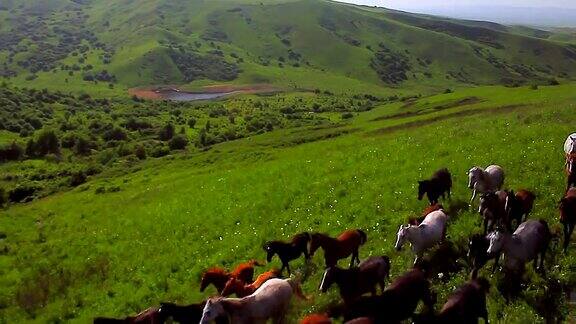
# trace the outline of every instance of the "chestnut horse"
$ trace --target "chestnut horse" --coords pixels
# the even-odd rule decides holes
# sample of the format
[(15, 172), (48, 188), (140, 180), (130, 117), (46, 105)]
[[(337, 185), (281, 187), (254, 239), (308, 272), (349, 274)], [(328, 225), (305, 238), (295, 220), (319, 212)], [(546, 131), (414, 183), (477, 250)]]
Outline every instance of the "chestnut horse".
[(267, 261), (271, 262), (274, 255), (277, 254), (282, 262), (282, 266), (280, 273), (286, 268), (290, 276), (291, 272), (289, 265), (289, 262), (300, 257), (303, 253), (306, 260), (309, 260), (308, 244), (311, 239), (310, 233), (304, 232), (294, 236), (290, 242), (276, 241), (271, 241), (266, 243), (263, 248), (267, 253)]
[(428, 180), (418, 181), (419, 186), (418, 191), (418, 200), (422, 200), (423, 196), (426, 194), (431, 205), (437, 204), (440, 197), (445, 198), (445, 194), (447, 193), (449, 199), (451, 194), (452, 180), (450, 172), (445, 167), (435, 172), (432, 177)]
[(235, 278), (231, 278), (226, 284), (222, 291), (221, 296), (226, 297), (234, 294), (238, 297), (244, 297), (249, 295), (253, 293), (268, 280), (274, 278), (278, 278), (280, 275), (280, 271), (274, 269), (269, 271), (265, 272), (258, 276), (254, 282), (250, 284), (246, 284), (240, 280)]
[(300, 320), (299, 324), (332, 324), (332, 321), (330, 317), (325, 314), (310, 314)]
[(320, 290), (324, 293), (328, 290), (333, 283), (337, 284), (339, 288), (341, 296), (345, 303), (349, 303), (365, 293), (369, 292), (376, 296), (377, 287), (375, 286), (380, 285), (381, 290), (384, 291), (385, 285), (385, 280), (389, 278), (390, 266), (390, 259), (386, 256), (374, 257), (363, 260), (357, 268), (343, 269), (336, 266), (328, 268), (324, 273), (320, 286)]
[(566, 254), (569, 244), (571, 235), (572, 235), (576, 222), (576, 188), (571, 187), (566, 193), (564, 197), (561, 199), (559, 206), (560, 214), (560, 223), (563, 224), (564, 239), (563, 246), (564, 251)]
[(355, 261), (360, 262), (359, 255), (359, 247), (365, 244), (367, 240), (367, 234), (358, 228), (353, 230), (347, 230), (342, 233), (336, 238), (329, 237), (328, 235), (320, 233), (315, 233), (311, 235), (310, 252), (310, 256), (314, 255), (317, 249), (321, 247), (324, 251), (325, 264), (327, 268), (336, 265), (339, 260), (352, 255), (350, 266), (351, 268), (355, 263)]
[(240, 264), (230, 273), (224, 269), (219, 267), (215, 267), (207, 270), (203, 273), (200, 286), (200, 291), (203, 292), (210, 284), (214, 285), (220, 294), (224, 288), (224, 287), (230, 278), (235, 278), (247, 284), (253, 281), (254, 270), (254, 266), (261, 266), (261, 263), (255, 260), (250, 260), (250, 261)]
[(232, 323), (240, 324), (263, 323), (272, 318), (275, 323), (283, 322), (293, 294), (303, 299), (307, 299), (302, 293), (299, 282), (292, 279), (281, 279), (275, 278), (267, 281), (251, 295), (241, 298), (234, 298), (216, 297), (208, 299), (204, 308), (200, 324), (208, 324), (217, 317), (227, 315), (230, 319)]

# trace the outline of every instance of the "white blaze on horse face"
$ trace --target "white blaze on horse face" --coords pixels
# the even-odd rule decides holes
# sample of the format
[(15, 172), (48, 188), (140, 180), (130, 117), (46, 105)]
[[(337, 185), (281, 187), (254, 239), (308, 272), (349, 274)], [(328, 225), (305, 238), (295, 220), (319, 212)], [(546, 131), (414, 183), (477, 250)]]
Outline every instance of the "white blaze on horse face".
[(397, 241), (395, 247), (396, 250), (400, 250), (405, 241), (406, 229), (402, 226), (404, 225), (400, 225), (397, 235)]
[(500, 251), (502, 247), (503, 242), (502, 241), (502, 234), (498, 232), (494, 232), (490, 234), (489, 233), (488, 239), (489, 237), (489, 246), (486, 253), (491, 254), (496, 253)]
[(468, 171), (469, 183), (468, 185), (469, 189), (474, 189), (475, 184), (477, 181), (477, 175), (476, 175), (478, 168), (476, 167), (473, 168)]

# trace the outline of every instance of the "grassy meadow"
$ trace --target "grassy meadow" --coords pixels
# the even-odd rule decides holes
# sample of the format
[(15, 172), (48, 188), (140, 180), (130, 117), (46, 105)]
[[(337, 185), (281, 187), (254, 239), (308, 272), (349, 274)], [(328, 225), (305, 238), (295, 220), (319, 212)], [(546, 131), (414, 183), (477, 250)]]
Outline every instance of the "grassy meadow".
[[(201, 271), (213, 265), (231, 266), (252, 258), (264, 260), (265, 254), (261, 247), (266, 240), (285, 239), (301, 231), (318, 231), (336, 235), (347, 228), (361, 228), (368, 233), (368, 242), (360, 251), (360, 257), (386, 254), (392, 258), (392, 278), (408, 270), (414, 257), (407, 247), (400, 253), (393, 250), (398, 225), (422, 210), (427, 203), (417, 200), (417, 180), (429, 177), (439, 167), (449, 167), (454, 179), (453, 199), (444, 203), (457, 212), (451, 215), (448, 234), (450, 240), (463, 248), (469, 235), (480, 231), (480, 218), (473, 209), (462, 209), (469, 198), (466, 171), (474, 165), (500, 164), (506, 172), (505, 188), (530, 188), (538, 197), (531, 218), (543, 218), (559, 233), (557, 203), (564, 190), (562, 142), (573, 129), (576, 92), (574, 83), (537, 89), (494, 87), (473, 88), (401, 103), (384, 104), (349, 120), (326, 126), (283, 129), (217, 145), (204, 152), (191, 152), (147, 160), (137, 165), (102, 173), (77, 188), (25, 204), (13, 205), (0, 212), (0, 230), (5, 236), (0, 245), (0, 322), (89, 322), (94, 316), (126, 316), (163, 301), (183, 303), (197, 302), (215, 293), (211, 287), (204, 295), (198, 291)], [(567, 255), (561, 254), (559, 243), (554, 243), (547, 261), (547, 278), (541, 278), (528, 267), (526, 291), (508, 305), (495, 287), (501, 276), (483, 268), (480, 275), (490, 277), (493, 287), (487, 299), (491, 323), (545, 322), (546, 311), (541, 306), (549, 302), (552, 315), (568, 320), (570, 312), (565, 294), (549, 283), (556, 282), (567, 291), (576, 285), (574, 244)], [(323, 296), (317, 292), (323, 269), (322, 251), (307, 266), (302, 259), (292, 263), (292, 271), (303, 277), (305, 293), (315, 297), (309, 302), (295, 301), (290, 314), (290, 323), (305, 314), (316, 311), (339, 298), (336, 287)], [(448, 280), (434, 279), (433, 289), (438, 295), (438, 308), (453, 290), (467, 279), (469, 270), (462, 259), (463, 268)], [(264, 268), (281, 266), (279, 260), (275, 260)]]

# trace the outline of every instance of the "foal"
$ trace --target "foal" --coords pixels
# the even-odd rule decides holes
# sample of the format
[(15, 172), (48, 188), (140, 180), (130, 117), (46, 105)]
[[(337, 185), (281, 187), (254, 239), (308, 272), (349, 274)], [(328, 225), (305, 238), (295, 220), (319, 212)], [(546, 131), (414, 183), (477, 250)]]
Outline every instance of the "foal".
[(250, 284), (246, 284), (238, 279), (232, 278), (228, 281), (222, 291), (221, 296), (226, 297), (234, 294), (238, 297), (244, 297), (249, 295), (253, 293), (268, 280), (274, 278), (278, 278), (280, 275), (280, 271), (275, 269), (265, 272), (258, 276), (254, 282)]
[(418, 200), (422, 200), (423, 196), (426, 194), (431, 205), (437, 204), (440, 197), (445, 198), (445, 194), (447, 193), (449, 199), (450, 198), (452, 183), (451, 175), (448, 169), (444, 168), (435, 172), (432, 177), (428, 180), (418, 181), (419, 186), (418, 191)]
[(359, 229), (347, 230), (342, 233), (336, 238), (332, 238), (325, 234), (315, 233), (311, 235), (310, 250), (310, 256), (314, 255), (317, 249), (321, 247), (324, 251), (325, 264), (327, 268), (336, 265), (339, 260), (352, 255), (350, 266), (351, 268), (355, 263), (355, 261), (360, 262), (359, 255), (359, 247), (365, 244), (367, 240), (367, 236), (366, 233)]
[(361, 262), (358, 268), (344, 269), (337, 267), (330, 267), (324, 273), (320, 286), (320, 291), (325, 293), (333, 283), (337, 284), (339, 288), (341, 296), (345, 303), (349, 303), (365, 293), (371, 292), (374, 296), (376, 293), (376, 286), (380, 285), (381, 290), (384, 291), (385, 285), (385, 280), (389, 278), (390, 266), (390, 260), (386, 255), (379, 257), (371, 257)]
[(533, 208), (534, 203), (536, 196), (533, 192), (526, 190), (522, 189), (515, 193), (513, 190), (507, 191), (507, 194), (505, 206), (509, 221), (516, 220), (516, 227), (526, 220), (528, 216), (531, 212)]
[(250, 283), (253, 279), (254, 270), (254, 266), (258, 266), (262, 265), (257, 261), (255, 260), (251, 260), (240, 264), (230, 273), (224, 269), (219, 267), (215, 267), (207, 270), (203, 273), (200, 286), (200, 291), (202, 292), (211, 284), (215, 286), (218, 292), (221, 293), (225, 285), (230, 278), (235, 278), (240, 280), (245, 283)]
[(560, 215), (560, 221), (563, 225), (564, 238), (563, 247), (565, 254), (569, 245), (570, 239), (576, 223), (576, 188), (572, 187), (566, 192), (566, 194), (561, 200), (559, 205)]
[(309, 260), (308, 244), (311, 239), (311, 234), (304, 232), (294, 236), (290, 242), (274, 241), (267, 242), (263, 247), (267, 254), (267, 261), (271, 262), (274, 255), (277, 254), (282, 262), (282, 266), (280, 273), (286, 268), (290, 276), (291, 272), (289, 265), (289, 262), (300, 257), (303, 253), (306, 260)]

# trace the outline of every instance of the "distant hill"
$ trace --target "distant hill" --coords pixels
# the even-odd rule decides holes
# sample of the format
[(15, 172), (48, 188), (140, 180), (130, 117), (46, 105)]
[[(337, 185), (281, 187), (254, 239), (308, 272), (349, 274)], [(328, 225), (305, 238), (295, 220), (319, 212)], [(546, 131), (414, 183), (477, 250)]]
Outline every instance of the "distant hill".
[(9, 0), (0, 5), (0, 75), (13, 84), (73, 91), (91, 91), (105, 94), (125, 93), (125, 88), (163, 84), (187, 84), (191, 87), (217, 83), (268, 83), (291, 88), (322, 88), (343, 90), (393, 88), (427, 91), (462, 85), (544, 82), (553, 78), (574, 78), (576, 74), (576, 45), (571, 44), (572, 37), (548, 31), (505, 26), (493, 23), (449, 19), (319, 0), (284, 1), (262, 0), (180, 0), (176, 1), (158, 0), (121, 1), (87, 0), (55, 0), (39, 4), (35, 1)]

